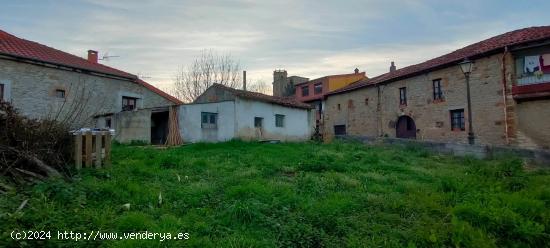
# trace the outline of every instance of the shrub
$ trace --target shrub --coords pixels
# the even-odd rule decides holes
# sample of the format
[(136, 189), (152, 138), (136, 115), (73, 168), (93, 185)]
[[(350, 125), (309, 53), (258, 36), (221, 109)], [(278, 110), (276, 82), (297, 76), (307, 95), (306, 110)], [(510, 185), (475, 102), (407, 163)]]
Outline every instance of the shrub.
[(30, 119), (21, 115), (9, 103), (0, 101), (0, 156), (4, 160), (0, 165), (0, 174), (7, 176), (13, 183), (22, 183), (44, 178), (46, 176), (60, 176), (63, 174), (67, 175), (70, 173), (66, 165), (72, 160), (72, 137), (69, 133), (70, 128), (68, 125), (52, 120), (40, 120)]

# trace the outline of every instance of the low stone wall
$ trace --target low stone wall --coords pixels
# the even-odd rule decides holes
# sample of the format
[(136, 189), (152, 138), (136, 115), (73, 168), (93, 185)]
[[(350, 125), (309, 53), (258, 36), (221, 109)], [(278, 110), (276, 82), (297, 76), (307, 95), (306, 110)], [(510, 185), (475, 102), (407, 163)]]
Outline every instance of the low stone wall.
[(371, 144), (409, 145), (419, 146), (436, 153), (448, 154), (458, 156), (472, 156), (481, 159), (490, 159), (505, 155), (508, 156), (512, 155), (520, 157), (545, 166), (550, 166), (550, 150), (530, 149), (526, 149), (513, 147), (503, 146), (472, 145), (461, 143), (450, 143), (426, 141), (421, 141), (408, 139), (390, 138), (381, 138), (361, 136), (338, 136), (335, 138), (342, 140), (351, 140)]

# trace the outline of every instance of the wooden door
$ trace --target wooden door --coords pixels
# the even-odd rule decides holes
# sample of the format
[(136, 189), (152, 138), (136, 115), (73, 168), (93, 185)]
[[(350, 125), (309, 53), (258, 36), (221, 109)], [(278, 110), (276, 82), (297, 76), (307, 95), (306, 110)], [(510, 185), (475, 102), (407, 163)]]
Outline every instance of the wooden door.
[(400, 118), (399, 116), (396, 126), (396, 137), (399, 138), (415, 139), (416, 137), (416, 127), (414, 121), (411, 117), (407, 116), (401, 116)]

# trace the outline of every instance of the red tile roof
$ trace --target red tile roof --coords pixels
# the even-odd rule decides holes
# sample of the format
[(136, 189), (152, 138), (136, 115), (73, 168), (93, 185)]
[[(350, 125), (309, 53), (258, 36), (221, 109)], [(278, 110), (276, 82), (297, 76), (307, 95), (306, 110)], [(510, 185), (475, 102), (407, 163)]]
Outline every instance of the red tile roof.
[(284, 106), (297, 108), (312, 109), (313, 107), (308, 104), (296, 101), (293, 97), (277, 97), (255, 92), (247, 91), (236, 89), (219, 84), (215, 83), (210, 87), (216, 87), (230, 92), (234, 95), (238, 97), (254, 100), (271, 103)]
[(337, 94), (365, 87), (374, 84), (385, 83), (402, 79), (439, 68), (455, 65), (466, 58), (474, 58), (479, 56), (501, 51), (504, 47), (518, 45), (542, 40), (546, 39), (550, 39), (550, 26), (543, 26), (539, 27), (530, 27), (509, 32), (478, 42), (442, 56), (417, 64), (402, 68), (392, 72), (389, 72), (373, 78), (360, 81), (329, 93), (327, 95)]
[(143, 86), (159, 95), (176, 104), (183, 104), (183, 102), (175, 97), (165, 92), (146, 82), (140, 79), (137, 79), (136, 82)]
[(90, 62), (86, 59), (31, 41), (20, 38), (1, 30), (0, 31), (0, 55), (8, 56), (23, 59), (40, 62), (77, 69), (99, 73), (111, 76), (120, 77), (128, 79), (142, 85), (150, 90), (171, 101), (177, 104), (181, 104), (182, 102), (157, 88), (141, 80), (135, 75), (110, 67), (97, 63)]

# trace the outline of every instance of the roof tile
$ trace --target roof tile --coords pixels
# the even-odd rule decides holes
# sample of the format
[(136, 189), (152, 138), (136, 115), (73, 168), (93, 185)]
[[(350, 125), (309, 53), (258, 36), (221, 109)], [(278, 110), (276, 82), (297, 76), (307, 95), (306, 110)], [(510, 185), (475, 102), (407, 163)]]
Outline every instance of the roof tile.
[(177, 104), (181, 104), (181, 101), (157, 88), (140, 79), (135, 75), (110, 67), (97, 63), (90, 62), (86, 59), (34, 42), (17, 37), (4, 31), (0, 30), (0, 55), (4, 55), (26, 59), (57, 65), (99, 73), (128, 79), (142, 85), (150, 90), (171, 101)]
[(473, 44), (436, 58), (424, 62), (399, 69), (395, 71), (386, 73), (370, 79), (366, 79), (349, 85), (343, 88), (331, 92), (326, 95), (331, 95), (354, 90), (375, 84), (388, 82), (412, 76), (418, 73), (428, 71), (440, 67), (458, 63), (466, 58), (471, 58), (479, 55), (488, 53), (509, 46), (518, 45), (550, 38), (550, 26), (541, 26), (539, 27), (531, 27), (517, 30), (505, 33)]
[(314, 108), (311, 105), (304, 103), (296, 101), (293, 97), (280, 97), (272, 96), (256, 92), (247, 91), (236, 89), (219, 84), (215, 83), (210, 87), (218, 87), (224, 90), (229, 91), (236, 96), (248, 99), (266, 102), (280, 105), (285, 106), (299, 108), (310, 109)]

